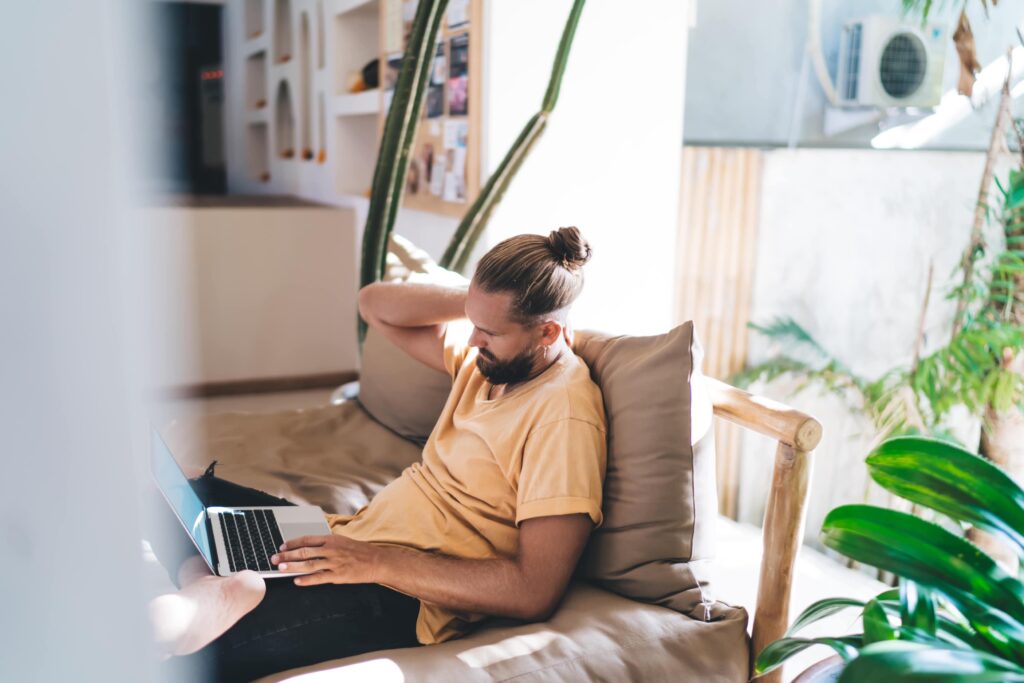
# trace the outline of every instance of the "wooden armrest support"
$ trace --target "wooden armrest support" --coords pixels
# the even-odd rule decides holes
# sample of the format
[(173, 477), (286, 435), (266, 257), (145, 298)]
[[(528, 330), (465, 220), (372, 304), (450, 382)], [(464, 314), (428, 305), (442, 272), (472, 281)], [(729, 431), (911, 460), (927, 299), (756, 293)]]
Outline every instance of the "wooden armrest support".
[[(757, 603), (752, 626), (752, 648), (755, 656), (768, 644), (782, 636), (788, 627), (790, 596), (796, 560), (802, 539), (811, 468), (811, 451), (821, 442), (822, 426), (815, 418), (775, 401), (749, 393), (717, 380), (707, 378), (715, 415), (778, 441), (770, 490), (768, 495), (763, 528), (763, 551), (758, 589)], [(781, 683), (782, 668), (757, 680), (763, 683)]]
[(815, 418), (776, 401), (752, 394), (712, 378), (706, 378), (716, 416), (735, 423), (803, 451), (812, 451), (820, 442), (822, 435), (822, 426)]

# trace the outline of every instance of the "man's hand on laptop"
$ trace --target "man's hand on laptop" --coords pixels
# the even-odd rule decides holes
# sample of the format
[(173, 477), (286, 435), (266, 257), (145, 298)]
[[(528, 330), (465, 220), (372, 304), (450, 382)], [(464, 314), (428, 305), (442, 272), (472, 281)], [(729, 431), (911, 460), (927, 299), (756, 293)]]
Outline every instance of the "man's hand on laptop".
[(376, 565), (378, 549), (374, 544), (354, 540), (335, 534), (319, 536), (306, 536), (286, 541), (276, 555), (272, 556), (271, 561), (280, 571), (295, 572), (313, 572), (307, 575), (296, 577), (295, 583), (299, 585), (314, 585), (330, 583), (374, 583), (373, 569)]

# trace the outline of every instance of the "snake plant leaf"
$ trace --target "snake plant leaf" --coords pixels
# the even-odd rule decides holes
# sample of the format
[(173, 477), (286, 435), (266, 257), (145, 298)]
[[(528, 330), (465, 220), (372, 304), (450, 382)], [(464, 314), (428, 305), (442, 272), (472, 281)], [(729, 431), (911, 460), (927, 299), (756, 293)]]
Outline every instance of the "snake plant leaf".
[[(382, 278), (385, 270), (388, 240), (393, 229), (404, 190), (410, 153), (425, 95), (437, 38), (448, 0), (420, 0), (414, 17), (396, 86), (386, 119), (372, 181), (370, 198), (363, 235), (360, 275), (360, 288)], [(358, 316), (358, 337), (361, 348), (366, 333), (366, 323)]]
[(896, 640), (876, 643), (864, 647), (857, 658), (848, 663), (838, 679), (839, 683), (979, 683), (1015, 682), (1024, 681), (1024, 670), (1010, 662), (988, 654)]
[(948, 442), (919, 437), (900, 437), (890, 439), (879, 446), (867, 459), (870, 475), (882, 487), (903, 498), (938, 511), (959, 521), (966, 522), (1004, 536), (1024, 552), (1024, 490), (1002, 470), (988, 461)]
[(440, 266), (464, 273), (468, 265), (469, 258), (495, 209), (500, 203), (508, 187), (546, 128), (547, 122), (557, 103), (564, 74), (577, 28), (586, 0), (574, 0), (559, 43), (541, 108), (527, 123), (460, 222), (440, 261)]
[(967, 541), (934, 524), (905, 513), (866, 505), (847, 505), (836, 508), (827, 515), (823, 525), (822, 538), (825, 545), (852, 559), (895, 573), (941, 592), (969, 621), (971, 625), (1001, 655), (1024, 664), (1024, 585), (999, 567), (993, 560)]
[(934, 635), (936, 631), (936, 617), (935, 604), (930, 590), (910, 580), (902, 579), (899, 586), (900, 596), (900, 616), (902, 625), (920, 629)]
[(890, 624), (884, 608), (875, 600), (870, 600), (865, 607), (863, 615), (863, 623), (864, 631), (863, 636), (865, 644), (889, 640), (895, 640), (898, 636), (897, 630)]
[(826, 598), (810, 605), (796, 618), (786, 633), (785, 637), (791, 637), (807, 626), (818, 621), (853, 607), (864, 608), (865, 601), (848, 598)]
[(771, 643), (763, 649), (756, 659), (754, 670), (755, 677), (768, 673), (779, 667), (790, 657), (814, 645), (825, 645), (830, 647), (845, 660), (849, 661), (857, 655), (857, 649), (863, 645), (862, 637), (858, 635), (837, 637), (799, 638), (782, 638)]

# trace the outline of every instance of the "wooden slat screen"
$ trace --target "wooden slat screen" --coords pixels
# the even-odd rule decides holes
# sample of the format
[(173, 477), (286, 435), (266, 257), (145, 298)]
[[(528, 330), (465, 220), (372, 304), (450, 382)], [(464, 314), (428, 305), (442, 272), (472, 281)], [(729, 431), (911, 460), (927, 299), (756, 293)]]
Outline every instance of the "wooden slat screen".
[[(705, 350), (704, 373), (727, 382), (731, 375), (742, 368), (746, 358), (760, 192), (762, 157), (760, 150), (741, 148), (684, 147), (682, 154), (679, 230), (676, 264), (676, 321), (692, 320)], [(720, 511), (731, 518), (736, 516), (738, 477), (739, 427), (716, 420), (716, 437)]]

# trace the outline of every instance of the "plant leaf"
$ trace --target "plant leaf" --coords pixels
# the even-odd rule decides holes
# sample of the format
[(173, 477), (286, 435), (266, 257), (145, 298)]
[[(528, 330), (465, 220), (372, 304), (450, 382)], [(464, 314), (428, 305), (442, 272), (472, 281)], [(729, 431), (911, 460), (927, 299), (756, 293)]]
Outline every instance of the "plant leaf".
[(858, 636), (842, 636), (842, 637), (796, 638), (782, 638), (767, 645), (757, 657), (754, 670), (755, 677), (765, 674), (779, 667), (790, 657), (814, 645), (825, 645), (830, 647), (845, 660), (848, 661), (857, 655), (857, 648), (862, 645), (862, 638)]
[(878, 601), (872, 600), (867, 603), (863, 614), (864, 640), (865, 644), (889, 640), (896, 640), (897, 632), (889, 622), (885, 611)]
[(989, 654), (901, 641), (887, 641), (869, 645), (862, 649), (858, 657), (847, 664), (839, 678), (839, 683), (938, 683), (943, 682), (970, 683), (1024, 682), (1024, 670), (1012, 663)]
[(866, 505), (845, 505), (832, 510), (824, 520), (822, 538), (825, 545), (853, 559), (895, 573), (941, 592), (995, 650), (1010, 659), (1024, 662), (1024, 585), (1001, 569), (993, 560), (971, 544), (936, 525), (905, 513)]
[(1024, 552), (1024, 490), (1000, 468), (985, 459), (947, 442), (919, 437), (897, 437), (886, 441), (873, 451), (866, 460), (870, 475), (882, 487), (901, 497), (947, 515), (958, 521), (965, 522), (1004, 536)]
[(852, 607), (864, 607), (865, 601), (848, 598), (827, 598), (816, 602), (806, 608), (791, 625), (785, 635), (789, 637), (811, 624)]
[(904, 579), (900, 580), (900, 615), (903, 626), (919, 629), (934, 636), (936, 632), (936, 619), (935, 606), (929, 590), (920, 586), (911, 580)]

